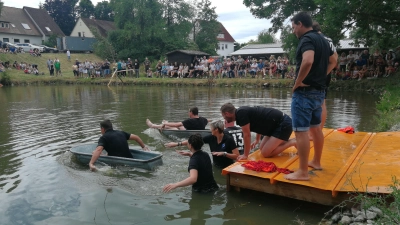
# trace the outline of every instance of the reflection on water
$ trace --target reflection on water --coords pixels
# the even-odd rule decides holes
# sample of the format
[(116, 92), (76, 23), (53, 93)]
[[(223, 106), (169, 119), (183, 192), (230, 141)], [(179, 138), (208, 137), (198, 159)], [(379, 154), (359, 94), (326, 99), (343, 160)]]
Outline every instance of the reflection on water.
[[(214, 169), (215, 178), (221, 189), (212, 195), (192, 194), (190, 187), (181, 188), (165, 195), (161, 192), (163, 185), (181, 180), (188, 176), (187, 168), (188, 158), (179, 155), (172, 149), (164, 149), (163, 144), (169, 140), (162, 136), (155, 129), (148, 129), (145, 123), (146, 117), (157, 123), (165, 119), (172, 121), (181, 121), (186, 118), (189, 107), (198, 106), (201, 115), (209, 119), (222, 119), (218, 109), (223, 103), (231, 102), (237, 106), (248, 105), (260, 105), (277, 108), (290, 115), (291, 89), (270, 90), (254, 89), (206, 88), (128, 87), (74, 86), (16, 87), (0, 89), (0, 198), (2, 203), (0, 207), (0, 224), (160, 224), (165, 223), (184, 224), (291, 224), (298, 217), (311, 223), (319, 220), (326, 208), (312, 204), (271, 195), (257, 193), (252, 191), (225, 193), (225, 177), (220, 174), (220, 170)], [(123, 166), (117, 167), (102, 165), (100, 171), (96, 173), (89, 172), (87, 165), (81, 165), (68, 150), (73, 146), (84, 143), (96, 143), (100, 135), (99, 122), (106, 118), (111, 119), (117, 129), (137, 134), (153, 150), (162, 152), (164, 164), (154, 171), (147, 171)], [(327, 104), (329, 113), (326, 126), (336, 128), (351, 125), (361, 131), (373, 131), (374, 97), (366, 93), (346, 93), (330, 92)]]

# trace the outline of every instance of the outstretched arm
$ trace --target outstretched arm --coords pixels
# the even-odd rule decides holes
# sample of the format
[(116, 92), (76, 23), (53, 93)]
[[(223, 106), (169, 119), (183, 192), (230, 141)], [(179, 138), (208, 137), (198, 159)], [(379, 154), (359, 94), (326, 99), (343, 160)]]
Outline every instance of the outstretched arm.
[(139, 136), (132, 134), (131, 133), (129, 140), (134, 140), (141, 146), (143, 150), (149, 150), (145, 145), (142, 140), (141, 140)]
[(243, 160), (247, 159), (248, 156), (251, 148), (251, 138), (250, 127), (250, 123), (240, 127), (242, 128), (244, 144), (244, 154), (239, 156), (238, 159), (239, 160)]
[(165, 192), (166, 193), (178, 187), (182, 187), (191, 185), (197, 182), (198, 175), (198, 171), (195, 169), (191, 169), (190, 172), (190, 176), (187, 178), (181, 181), (176, 183), (168, 184), (165, 187), (164, 185), (163, 192)]
[(96, 171), (96, 166), (95, 168), (94, 164), (97, 160), (101, 154), (104, 148), (103, 146), (97, 146), (95, 150), (93, 151), (91, 160), (89, 164), (90, 170), (92, 171)]

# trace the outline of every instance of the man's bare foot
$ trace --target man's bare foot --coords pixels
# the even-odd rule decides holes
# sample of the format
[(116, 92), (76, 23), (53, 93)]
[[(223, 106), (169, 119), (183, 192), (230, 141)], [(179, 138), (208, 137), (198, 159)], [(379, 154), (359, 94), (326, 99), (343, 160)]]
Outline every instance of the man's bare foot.
[(321, 163), (317, 163), (313, 161), (310, 161), (308, 164), (308, 166), (314, 169), (315, 170), (322, 170), (322, 168), (320, 164)]
[(309, 179), (308, 171), (305, 173), (298, 170), (293, 173), (288, 174), (284, 176), (285, 179), (293, 181), (308, 181)]
[(146, 119), (146, 123), (149, 127), (150, 128), (154, 128), (154, 124), (148, 119)]

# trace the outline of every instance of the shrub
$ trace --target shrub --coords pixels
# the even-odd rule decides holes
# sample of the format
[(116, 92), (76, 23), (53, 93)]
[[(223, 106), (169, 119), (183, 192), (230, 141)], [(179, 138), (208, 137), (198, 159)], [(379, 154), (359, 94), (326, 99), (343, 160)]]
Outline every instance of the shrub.
[(3, 85), (11, 85), (11, 77), (6, 73), (8, 72), (3, 72), (1, 75), (0, 83)]

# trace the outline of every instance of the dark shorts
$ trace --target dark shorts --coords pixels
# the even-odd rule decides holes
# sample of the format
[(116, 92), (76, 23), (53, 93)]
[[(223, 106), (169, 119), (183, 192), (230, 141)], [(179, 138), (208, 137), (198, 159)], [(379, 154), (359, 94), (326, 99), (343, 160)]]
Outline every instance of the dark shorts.
[(292, 120), (289, 116), (285, 114), (278, 128), (274, 130), (271, 136), (286, 141), (288, 141), (292, 133)]
[(310, 127), (319, 126), (321, 122), (322, 105), (324, 101), (325, 94), (325, 90), (306, 90), (299, 88), (294, 91), (292, 98), (291, 111), (292, 115), (293, 131), (308, 131)]

